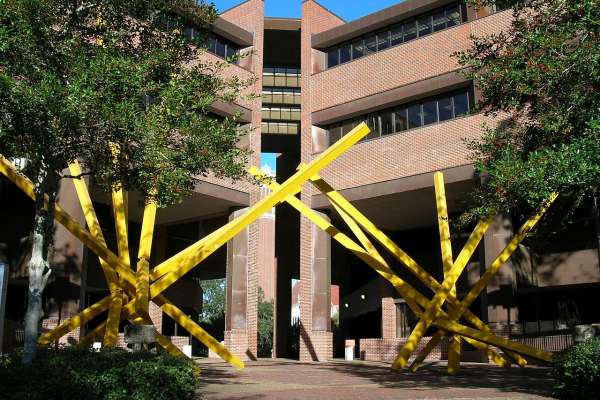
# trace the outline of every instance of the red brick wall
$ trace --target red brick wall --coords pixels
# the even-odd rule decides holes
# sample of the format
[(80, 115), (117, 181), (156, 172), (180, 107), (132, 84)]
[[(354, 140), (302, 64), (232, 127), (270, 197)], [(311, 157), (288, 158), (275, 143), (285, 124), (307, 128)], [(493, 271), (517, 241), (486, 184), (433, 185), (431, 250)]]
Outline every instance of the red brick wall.
[(339, 190), (416, 175), (463, 165), (470, 164), (469, 153), (464, 139), (474, 139), (481, 134), (481, 125), (485, 122), (492, 123), (491, 119), (478, 114), (471, 116), (459, 118), (359, 143), (335, 161), (322, 172), (322, 176), (335, 188)]
[[(390, 362), (394, 360), (406, 342), (407, 338), (389, 339), (384, 339), (376, 338), (374, 339), (360, 339), (360, 359), (370, 361), (381, 361)], [(430, 353), (426, 360), (446, 360), (448, 351), (448, 341), (445, 337), (440, 344)], [(432, 337), (423, 337), (414, 353), (413, 358), (420, 353), (431, 338)]]
[[(249, 226), (248, 262), (247, 319), (246, 339), (239, 339), (239, 332), (226, 332), (225, 341), (229, 346), (233, 346), (236, 354), (249, 353), (251, 358), (257, 355), (257, 300), (258, 274), (257, 270), (260, 235), (258, 222)], [(252, 90), (259, 95), (262, 91), (262, 81), (264, 33), (264, 0), (249, 0), (223, 13), (221, 17), (253, 33), (254, 37), (253, 71), (257, 79)], [(260, 96), (251, 102), (252, 116), (252, 130), (249, 136), (249, 145), (253, 153), (250, 157), (249, 164), (258, 166), (260, 162), (261, 144), (260, 128), (261, 124), (261, 100)], [(260, 198), (260, 187), (255, 186), (248, 186), (250, 194), (250, 205), (256, 203)], [(246, 349), (242, 349), (245, 345)]]
[[(301, 324), (300, 347), (300, 361), (320, 361), (332, 358), (332, 341), (331, 332), (320, 332), (312, 331), (312, 292), (311, 288), (312, 282), (311, 270), (312, 256), (312, 231), (311, 221), (301, 216), (300, 231), (300, 320)], [(301, 80), (302, 94), (301, 125), (301, 160), (308, 163), (311, 158), (311, 103), (310, 87), (311, 59), (311, 35), (334, 27), (342, 23), (342, 20), (312, 0), (307, 0), (302, 3), (301, 42), (301, 62), (302, 76)], [(303, 201), (308, 204), (312, 193), (306, 184), (301, 195)]]
[(313, 75), (310, 80), (311, 108), (313, 112), (382, 92), (446, 73), (460, 68), (452, 53), (469, 48), (472, 42), (469, 35), (483, 35), (498, 31), (510, 23), (511, 11), (504, 11), (472, 22), (459, 25), (430, 35), (335, 67)]
[(383, 297), (382, 300), (382, 339), (396, 339), (396, 306), (393, 298), (389, 297)]

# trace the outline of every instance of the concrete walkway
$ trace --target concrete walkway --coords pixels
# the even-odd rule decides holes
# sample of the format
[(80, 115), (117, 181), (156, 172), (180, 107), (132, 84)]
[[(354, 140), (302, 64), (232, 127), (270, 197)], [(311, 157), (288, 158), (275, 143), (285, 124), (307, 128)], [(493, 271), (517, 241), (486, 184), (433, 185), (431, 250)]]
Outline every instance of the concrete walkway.
[(478, 399), (550, 399), (553, 382), (548, 368), (535, 367), (502, 369), (486, 364), (463, 364), (458, 376), (447, 376), (444, 363), (429, 364), (416, 373), (394, 373), (390, 371), (389, 364), (358, 361), (351, 362), (303, 363), (291, 360), (272, 360), (266, 359), (248, 363), (245, 370), (239, 372), (222, 362), (204, 360), (198, 361), (203, 370), (199, 400), (232, 399), (256, 400), (289, 399), (315, 400), (328, 399), (340, 400), (365, 399), (451, 399), (455, 400)]

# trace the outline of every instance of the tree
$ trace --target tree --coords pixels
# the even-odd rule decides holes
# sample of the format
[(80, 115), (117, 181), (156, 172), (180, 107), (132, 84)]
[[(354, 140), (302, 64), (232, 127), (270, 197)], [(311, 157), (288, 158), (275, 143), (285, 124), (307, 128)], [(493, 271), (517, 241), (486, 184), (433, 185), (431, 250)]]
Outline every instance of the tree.
[(215, 279), (211, 280), (204, 280), (200, 282), (203, 294), (202, 312), (200, 317), (201, 321), (208, 324), (212, 324), (221, 319), (224, 319), (225, 309), (226, 283), (225, 279)]
[[(100, 189), (108, 190), (121, 186), (129, 190), (136, 190), (160, 206), (173, 204), (191, 192), (199, 176), (212, 172), (219, 176), (238, 178), (242, 177), (247, 152), (235, 147), (242, 132), (238, 127), (238, 118), (214, 118), (209, 108), (215, 101), (234, 102), (251, 82), (238, 79), (220, 77), (226, 62), (203, 62), (198, 59), (203, 51), (202, 44), (216, 15), (213, 5), (193, 0), (0, 0), (0, 154), (10, 158), (26, 158), (29, 166), (23, 171), (35, 184), (36, 203), (32, 235), (32, 256), (28, 266), (29, 278), (28, 306), (25, 321), (25, 340), (24, 363), (33, 361), (42, 310), (42, 294), (51, 273), (49, 253), (52, 246), (53, 211), (60, 180), (69, 176), (63, 172), (72, 161), (80, 160), (84, 171)], [(183, 24), (195, 26), (200, 37), (191, 41), (183, 35)], [(48, 207), (44, 207), (44, 196), (48, 196)]]
[(258, 330), (257, 334), (258, 338), (258, 357), (271, 357), (273, 346), (273, 333), (274, 325), (273, 321), (274, 313), (274, 304), (273, 300), (265, 301), (263, 288), (258, 287), (258, 308), (257, 312), (258, 324)]
[[(459, 61), (466, 69), (466, 76), (474, 80), (482, 95), (479, 107), (484, 113), (498, 117), (501, 123), (494, 127), (486, 127), (483, 137), (470, 143), (477, 169), (484, 177), (482, 185), (475, 192), (472, 199), (474, 205), (466, 217), (503, 212), (517, 214), (528, 213), (553, 192), (561, 193), (554, 216), (571, 217), (598, 196), (600, 177), (600, 58), (600, 3), (596, 0), (531, 0), (526, 2), (513, 2), (513, 18), (510, 28), (504, 32), (474, 39), (474, 45), (468, 50), (458, 54)], [(478, 6), (490, 5), (491, 1), (472, 1)]]

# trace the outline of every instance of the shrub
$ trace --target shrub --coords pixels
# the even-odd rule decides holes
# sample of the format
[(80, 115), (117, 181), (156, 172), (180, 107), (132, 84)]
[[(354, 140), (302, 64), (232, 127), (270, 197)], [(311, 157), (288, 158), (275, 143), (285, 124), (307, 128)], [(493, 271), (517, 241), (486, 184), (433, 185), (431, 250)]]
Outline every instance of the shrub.
[(199, 370), (192, 361), (182, 358), (177, 358), (164, 354), (154, 354), (146, 352), (131, 353), (118, 349), (103, 350), (98, 353), (85, 349), (69, 349), (41, 351), (39, 356), (30, 367), (21, 363), (19, 355), (15, 354), (4, 357), (0, 363), (0, 392), (5, 398), (17, 400), (42, 400), (65, 399), (98, 400), (174, 400), (187, 399), (193, 396), (197, 387)]
[(557, 359), (554, 364), (553, 374), (556, 382), (555, 391), (555, 395), (561, 399), (598, 399), (600, 396), (600, 338), (594, 338), (594, 339), (581, 343), (563, 352)]

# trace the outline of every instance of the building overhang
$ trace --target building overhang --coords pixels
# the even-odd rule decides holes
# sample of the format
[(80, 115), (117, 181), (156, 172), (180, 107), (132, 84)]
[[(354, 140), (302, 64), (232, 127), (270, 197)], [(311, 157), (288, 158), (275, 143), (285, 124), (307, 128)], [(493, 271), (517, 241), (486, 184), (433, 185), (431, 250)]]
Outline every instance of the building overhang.
[(333, 123), (359, 115), (363, 115), (371, 112), (409, 102), (427, 96), (431, 96), (452, 90), (459, 87), (466, 85), (470, 82), (459, 71), (454, 71), (448, 73), (429, 78), (390, 90), (365, 97), (318, 111), (312, 113), (312, 125), (327, 125)]
[(385, 27), (408, 18), (421, 14), (453, 2), (453, 0), (408, 0), (350, 22), (312, 36), (312, 47), (316, 49), (323, 49), (349, 40)]
[(240, 121), (246, 123), (250, 123), (252, 120), (252, 111), (249, 109), (234, 103), (228, 103), (221, 101), (215, 101), (210, 108), (211, 112), (222, 117), (226, 117), (231, 116), (237, 113), (240, 115)]
[[(433, 176), (435, 171), (415, 175), (381, 182), (345, 189), (339, 191), (345, 198), (351, 202), (370, 199), (402, 193), (406, 193), (433, 187)], [(473, 182), (476, 176), (473, 165), (469, 164), (445, 169), (443, 171), (446, 184), (450, 184), (462, 182)], [(321, 194), (312, 195), (311, 204), (311, 208), (315, 209), (330, 208), (330, 203), (325, 195)]]
[(253, 46), (253, 41), (254, 37), (252, 33), (228, 21), (223, 18), (219, 17), (213, 24), (212, 31), (216, 34), (220, 36), (244, 47), (248, 47)]
[(297, 18), (270, 17), (266, 17), (264, 21), (264, 30), (290, 30), (295, 31), (301, 29), (301, 20)]

